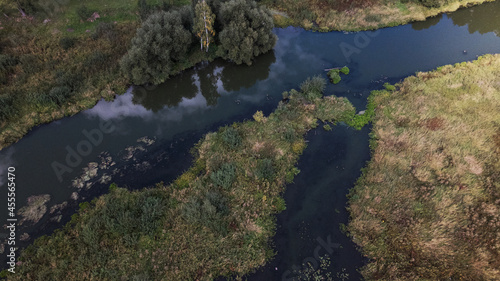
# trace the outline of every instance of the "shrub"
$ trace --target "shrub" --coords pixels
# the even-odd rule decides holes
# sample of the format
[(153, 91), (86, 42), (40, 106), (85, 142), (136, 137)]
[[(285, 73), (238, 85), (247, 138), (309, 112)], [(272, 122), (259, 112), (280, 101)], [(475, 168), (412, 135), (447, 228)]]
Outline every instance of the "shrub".
[(265, 158), (267, 159), (262, 159), (258, 160), (258, 161), (255, 173), (256, 177), (260, 180), (266, 180), (271, 181), (273, 178), (275, 173), (274, 172), (274, 168), (272, 162), (272, 161), (273, 160)]
[(145, 234), (152, 236), (157, 228), (160, 226), (160, 220), (163, 215), (166, 208), (165, 203), (162, 198), (157, 197), (153, 196), (143, 196), (138, 201), (137, 206), (140, 210), (140, 216), (138, 220), (140, 227), (140, 231)]
[(202, 196), (193, 198), (183, 206), (182, 213), (184, 219), (193, 224), (198, 224), (212, 229), (213, 231), (222, 235), (226, 235), (228, 231), (227, 223), (224, 218), (229, 212), (227, 205), (227, 199), (220, 193), (213, 191), (208, 191)]
[(331, 131), (332, 129), (330, 125), (329, 124), (325, 124), (323, 127), (324, 130), (327, 131)]
[(328, 72), (328, 76), (330, 77), (332, 83), (334, 84), (338, 84), (341, 80), (341, 78), (339, 74), (339, 70), (337, 69), (333, 69)]
[(225, 189), (229, 189), (234, 181), (236, 176), (236, 168), (234, 164), (230, 163), (224, 163), (219, 170), (215, 171), (211, 173), (210, 177), (213, 183), (217, 186), (219, 186)]
[(383, 85), (385, 89), (391, 91), (395, 91), (396, 89), (397, 88), (393, 85), (390, 85), (392, 84), (385, 82), (387, 83), (383, 83), (385, 84)]
[(106, 54), (98, 50), (87, 57), (84, 62), (83, 65), (86, 69), (93, 70), (95, 69), (100, 70), (107, 67), (108, 61), (109, 56)]
[(221, 135), (222, 139), (227, 146), (232, 149), (236, 149), (240, 145), (242, 140), (241, 137), (236, 129), (232, 127), (227, 127), (222, 133)]
[(12, 96), (2, 95), (0, 95), (0, 121), (3, 121), (13, 116), (15, 111), (14, 109), (13, 100)]
[(165, 81), (170, 75), (174, 73), (174, 63), (178, 62), (184, 59), (187, 51), (192, 41), (192, 35), (182, 24), (181, 15), (177, 12), (162, 12), (151, 14), (137, 31), (136, 35), (132, 40), (132, 45), (128, 52), (122, 59), (120, 64), (123, 71), (134, 84), (143, 84), (148, 83), (159, 84)]
[(295, 142), (292, 144), (292, 150), (295, 154), (299, 154), (302, 153), (306, 146), (304, 141), (300, 140)]
[(219, 37), (220, 45), (218, 49), (220, 57), (234, 61), (237, 64), (245, 63), (250, 66), (254, 57), (267, 52), (273, 48), (276, 42), (276, 36), (272, 31), (274, 26), (272, 15), (268, 9), (257, 5), (255, 1), (239, 0), (233, 0), (222, 3), (218, 17), (222, 27)]
[(285, 210), (286, 210), (286, 203), (284, 199), (280, 197), (276, 197), (274, 201), (273, 202), (274, 207), (275, 205), (276, 211), (276, 212), (280, 213), (281, 212)]
[(48, 93), (44, 93), (43, 92), (39, 93), (28, 93), (28, 94), (27, 98), (29, 102), (37, 106), (45, 106), (56, 105), (56, 103), (51, 97)]
[(71, 37), (62, 37), (59, 41), (60, 46), (65, 50), (67, 50), (71, 48), (75, 45), (76, 39)]
[(325, 79), (319, 76), (313, 76), (315, 77), (310, 77), (305, 80), (300, 86), (300, 90), (301, 90), (303, 94), (306, 94), (306, 97), (310, 100), (312, 100), (321, 96), (324, 91), (326, 86), (326, 82)]
[(61, 105), (69, 98), (71, 94), (71, 90), (69, 87), (65, 86), (57, 86), (53, 88), (52, 88), (49, 93), (48, 95), (53, 101), (59, 105)]
[(288, 183), (292, 183), (295, 176), (299, 174), (300, 172), (300, 170), (298, 168), (294, 167), (286, 173), (285, 180)]
[(63, 86), (67, 87), (71, 90), (74, 90), (78, 88), (81, 82), (81, 77), (77, 76), (79, 75), (73, 71), (69, 71), (57, 70), (55, 74), (55, 81), (58, 87), (59, 86)]
[(104, 38), (108, 40), (113, 40), (116, 36), (115, 26), (113, 23), (103, 22), (99, 22), (94, 33), (92, 35), (92, 39), (96, 40), (99, 38)]
[(18, 63), (18, 60), (14, 57), (10, 55), (5, 54), (0, 54), (0, 84), (3, 84), (7, 82), (7, 79), (11, 69), (14, 66)]
[(26, 55), (21, 55), (19, 59), (19, 62), (22, 66), (22, 68), (25, 74), (33, 74), (37, 72), (41, 69), (41, 64), (39, 59), (37, 56), (30, 54), (24, 54)]
[(175, 184), (177, 188), (182, 189), (189, 187), (189, 184), (194, 181), (196, 177), (195, 176), (193, 173), (189, 172), (185, 172), (174, 181)]
[(266, 121), (266, 117), (264, 115), (262, 111), (257, 111), (253, 116), (254, 120), (257, 122), (261, 123)]
[(284, 134), (284, 139), (289, 142), (293, 143), (295, 140), (297, 136), (296, 135), (296, 131), (291, 128), (290, 128), (286, 130)]

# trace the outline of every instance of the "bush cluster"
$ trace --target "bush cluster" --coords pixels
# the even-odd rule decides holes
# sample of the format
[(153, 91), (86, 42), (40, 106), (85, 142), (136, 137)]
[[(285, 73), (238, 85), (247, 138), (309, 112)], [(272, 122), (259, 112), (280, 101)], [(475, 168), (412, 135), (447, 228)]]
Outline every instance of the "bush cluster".
[(182, 212), (183, 217), (189, 222), (193, 224), (197, 224), (209, 228), (215, 232), (224, 235), (228, 233), (228, 226), (225, 217), (229, 214), (229, 209), (227, 203), (227, 199), (221, 193), (214, 191), (208, 191), (200, 196), (192, 198), (188, 203), (184, 205)]
[(227, 146), (231, 149), (235, 149), (239, 147), (242, 141), (241, 137), (236, 129), (232, 127), (227, 127), (221, 134), (222, 139)]
[[(178, 73), (181, 65), (189, 65), (188, 53), (192, 53), (200, 47), (199, 41), (194, 39), (196, 32), (193, 28), (195, 14), (192, 7), (188, 6), (176, 10), (162, 11), (148, 5), (146, 1), (140, 0), (138, 4), (140, 13), (145, 19), (132, 41), (130, 49), (120, 62), (122, 70), (134, 84), (144, 84), (148, 83), (157, 84), (164, 82), (169, 76)], [(273, 48), (276, 42), (276, 37), (272, 31), (274, 26), (272, 17), (268, 9), (258, 6), (255, 1), (241, 0), (231, 0), (229, 1), (209, 1), (209, 12), (214, 11), (216, 19), (213, 32), (217, 35), (215, 44), (210, 45), (210, 50), (207, 46), (208, 54), (216, 53), (216, 55), (239, 64), (245, 63), (251, 65), (254, 57), (267, 52)]]
[(217, 186), (221, 187), (225, 189), (229, 189), (233, 183), (235, 179), (236, 175), (236, 168), (234, 164), (230, 163), (225, 163), (221, 165), (220, 169), (211, 173), (210, 178), (212, 182), (215, 186)]

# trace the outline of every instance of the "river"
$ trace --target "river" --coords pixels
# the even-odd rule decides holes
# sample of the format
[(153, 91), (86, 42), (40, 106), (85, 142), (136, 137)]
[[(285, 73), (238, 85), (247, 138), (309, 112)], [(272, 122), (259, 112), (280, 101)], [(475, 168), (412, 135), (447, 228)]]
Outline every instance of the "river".
[[(101, 101), (93, 108), (67, 118), (37, 127), (17, 143), (0, 152), (0, 184), (4, 186), (7, 167), (16, 167), (16, 199), (20, 207), (26, 204), (29, 196), (48, 194), (50, 198), (46, 205), (47, 213), (36, 222), (25, 220), (17, 233), (19, 239), (24, 232), (31, 237), (20, 244), (24, 246), (40, 235), (50, 233), (68, 221), (80, 202), (87, 201), (106, 192), (111, 181), (134, 190), (162, 181), (168, 184), (190, 166), (190, 148), (206, 133), (224, 125), (249, 119), (258, 109), (268, 114), (276, 107), (283, 91), (295, 88), (309, 76), (320, 75), (327, 78), (324, 69), (347, 65), (352, 72), (336, 85), (329, 84), (325, 93), (346, 97), (360, 110), (364, 109), (369, 91), (382, 88), (384, 82), (394, 83), (418, 71), (428, 71), (442, 65), (471, 60), (482, 54), (500, 52), (500, 2), (497, 1), (443, 15), (421, 22), (375, 31), (356, 33), (331, 32), (321, 33), (306, 31), (300, 28), (274, 29), (279, 39), (273, 52), (258, 57), (252, 66), (237, 66), (218, 60), (208, 64), (202, 64), (171, 79), (164, 84), (153, 88), (136, 87), (119, 96), (113, 102)], [(284, 194), (288, 209), (277, 216), (278, 229), (273, 244), (278, 255), (268, 265), (249, 276), (249, 280), (284, 280), (293, 276), (289, 271), (314, 255), (314, 249), (329, 239), (337, 245), (331, 255), (332, 272), (349, 274), (349, 280), (361, 279), (356, 270), (366, 262), (350, 240), (340, 231), (339, 224), (347, 223), (346, 196), (369, 157), (368, 139), (369, 127), (359, 131), (337, 125), (331, 133), (318, 128), (307, 135), (308, 147), (299, 162), (300, 173)], [(7, 207), (0, 210), (0, 221), (7, 222)], [(1, 198), (6, 198), (6, 188), (1, 188)], [(1, 239), (6, 237), (8, 231), (2, 228)], [(51, 207), (64, 202), (68, 204), (54, 207), (50, 215)], [(5, 253), (0, 257), (4, 266)]]

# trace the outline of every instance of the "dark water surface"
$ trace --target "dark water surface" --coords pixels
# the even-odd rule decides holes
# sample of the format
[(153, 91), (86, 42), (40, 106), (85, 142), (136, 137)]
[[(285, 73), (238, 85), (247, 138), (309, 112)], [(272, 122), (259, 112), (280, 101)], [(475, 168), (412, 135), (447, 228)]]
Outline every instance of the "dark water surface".
[[(255, 111), (262, 110), (267, 115), (277, 106), (283, 91), (295, 88), (309, 76), (320, 75), (327, 78), (324, 69), (346, 65), (352, 70), (338, 85), (328, 85), (327, 93), (346, 97), (360, 110), (364, 109), (369, 91), (382, 88), (384, 82), (394, 83), (418, 71), (427, 71), (442, 65), (471, 60), (482, 54), (500, 52), (500, 1), (433, 18), (423, 22), (371, 32), (353, 33), (316, 33), (297, 28), (275, 29), (279, 39), (274, 51), (257, 58), (252, 66), (237, 66), (221, 61), (200, 65), (173, 78), (163, 85), (153, 88), (137, 88), (117, 97), (113, 102), (101, 101), (93, 108), (76, 115), (36, 128), (17, 143), (0, 152), (0, 184), (4, 187), (7, 167), (16, 166), (17, 202), (25, 206), (28, 196), (49, 194), (51, 198), (46, 208), (66, 201), (70, 204), (62, 211), (49, 212), (36, 224), (24, 223), (18, 231), (17, 238), (26, 231), (32, 238), (52, 231), (67, 222), (79, 202), (86, 201), (106, 192), (110, 182), (133, 189), (141, 188), (162, 181), (168, 183), (190, 166), (191, 157), (188, 151), (204, 134), (221, 126), (249, 119)], [(341, 244), (331, 253), (332, 269), (335, 274), (344, 270), (353, 281), (361, 278), (356, 270), (365, 262), (348, 238), (339, 231), (339, 223), (347, 223), (346, 196), (369, 157), (368, 140), (368, 128), (358, 131), (337, 125), (331, 133), (318, 129), (307, 134), (309, 145), (299, 163), (300, 173), (284, 194), (288, 209), (277, 217), (278, 227), (274, 243), (277, 256), (269, 265), (249, 276), (249, 280), (280, 280), (293, 277), (288, 271), (314, 255), (315, 248), (322, 244), (319, 240)], [(7, 221), (7, 208), (0, 207), (0, 223)], [(1, 198), (6, 198), (6, 188), (1, 188)], [(78, 200), (71, 199), (73, 193), (78, 192)], [(8, 231), (1, 229), (0, 240)], [(6, 206), (6, 200), (2, 199), (0, 206)], [(3, 269), (5, 255), (1, 254)], [(20, 243), (25, 246), (31, 239)]]

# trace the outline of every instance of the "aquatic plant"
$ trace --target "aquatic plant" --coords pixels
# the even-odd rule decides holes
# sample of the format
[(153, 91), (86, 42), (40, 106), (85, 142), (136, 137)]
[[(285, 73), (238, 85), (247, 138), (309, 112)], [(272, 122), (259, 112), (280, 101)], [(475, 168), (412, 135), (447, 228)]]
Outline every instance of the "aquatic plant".
[(341, 80), (340, 73), (347, 75), (350, 71), (348, 67), (346, 66), (345, 66), (341, 68), (335, 68), (329, 69), (328, 74), (332, 83), (334, 84), (338, 84)]

